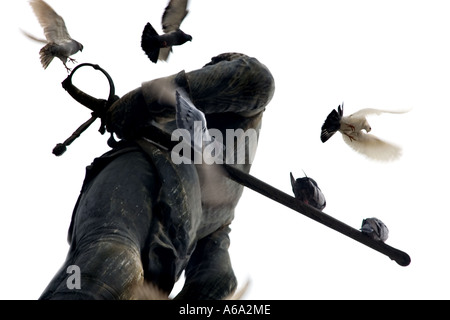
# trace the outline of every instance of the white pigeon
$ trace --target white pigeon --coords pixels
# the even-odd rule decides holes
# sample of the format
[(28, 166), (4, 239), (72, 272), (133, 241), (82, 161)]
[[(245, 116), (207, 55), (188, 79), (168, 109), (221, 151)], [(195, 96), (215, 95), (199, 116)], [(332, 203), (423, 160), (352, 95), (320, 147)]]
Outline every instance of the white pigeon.
[(46, 44), (40, 51), (40, 58), (43, 68), (46, 69), (55, 56), (59, 58), (63, 63), (67, 71), (70, 72), (70, 68), (68, 68), (66, 64), (67, 60), (73, 62), (77, 62), (69, 56), (83, 50), (83, 45), (77, 41), (71, 38), (68, 32), (63, 18), (56, 13), (47, 3), (42, 0), (31, 0), (30, 4), (39, 22), (43, 29), (46, 40), (37, 38), (24, 31), (22, 32), (32, 40)]
[(338, 131), (341, 133), (344, 140), (351, 148), (373, 160), (386, 161), (394, 160), (400, 157), (402, 153), (401, 147), (381, 139), (369, 133), (372, 129), (365, 116), (374, 115), (379, 115), (383, 113), (404, 113), (409, 111), (392, 111), (369, 108), (362, 109), (348, 116), (343, 115), (343, 104), (329, 114), (321, 128), (321, 141), (325, 142)]
[(375, 240), (384, 242), (388, 239), (389, 231), (386, 225), (380, 220), (376, 218), (367, 218), (362, 221), (361, 232), (362, 232), (370, 237)]

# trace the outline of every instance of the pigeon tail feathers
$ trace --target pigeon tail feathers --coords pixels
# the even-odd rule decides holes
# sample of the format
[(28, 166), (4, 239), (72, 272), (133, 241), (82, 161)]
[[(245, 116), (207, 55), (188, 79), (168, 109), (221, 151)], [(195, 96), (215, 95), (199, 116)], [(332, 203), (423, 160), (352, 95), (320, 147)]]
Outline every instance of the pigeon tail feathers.
[(158, 38), (159, 36), (155, 29), (154, 29), (150, 23), (147, 23), (143, 31), (141, 39), (141, 46), (143, 50), (152, 62), (156, 63), (157, 62), (160, 51), (159, 39)]
[(53, 59), (54, 58), (53, 49), (53, 45), (49, 43), (50, 44), (45, 45), (40, 51), (40, 60), (43, 67), (45, 69), (47, 68)]

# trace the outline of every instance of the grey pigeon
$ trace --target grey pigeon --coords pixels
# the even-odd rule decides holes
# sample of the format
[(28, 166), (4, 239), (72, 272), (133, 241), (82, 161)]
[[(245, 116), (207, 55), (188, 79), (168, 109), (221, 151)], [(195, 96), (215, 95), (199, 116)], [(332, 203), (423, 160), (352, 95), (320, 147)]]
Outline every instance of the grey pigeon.
[(367, 218), (362, 221), (361, 232), (369, 236), (373, 239), (379, 241), (385, 242), (388, 238), (389, 231), (385, 224), (380, 220), (376, 218)]
[(365, 116), (372, 115), (378, 115), (384, 113), (403, 113), (408, 111), (391, 111), (368, 108), (362, 109), (348, 116), (343, 116), (343, 102), (336, 110), (332, 110), (326, 119), (321, 129), (321, 141), (325, 142), (330, 138), (338, 131), (341, 133), (344, 140), (351, 148), (373, 160), (386, 161), (394, 160), (401, 156), (401, 148), (394, 144), (385, 141), (369, 133), (372, 129)]
[(291, 185), (296, 199), (297, 199), (311, 206), (312, 206), (321, 211), (325, 208), (326, 204), (325, 198), (321, 190), (315, 180), (306, 176), (301, 178), (295, 179), (290, 172)]
[[(215, 148), (219, 150), (223, 150), (223, 144), (210, 135), (207, 125), (205, 114), (194, 106), (187, 93), (179, 87), (176, 91), (176, 124), (179, 129), (185, 129), (190, 135), (191, 139), (189, 142), (195, 152), (203, 153), (204, 148), (213, 142)], [(206, 158), (202, 160), (209, 162)]]
[(23, 33), (30, 39), (47, 44), (40, 50), (40, 58), (43, 68), (46, 69), (55, 56), (59, 58), (63, 63), (67, 71), (70, 72), (70, 68), (68, 68), (66, 64), (67, 60), (73, 62), (77, 62), (69, 56), (83, 50), (83, 45), (77, 41), (71, 38), (68, 32), (63, 18), (56, 13), (47, 3), (42, 0), (31, 0), (30, 4), (39, 22), (43, 29), (46, 40), (37, 38), (25, 32)]
[(150, 23), (147, 23), (143, 31), (141, 39), (141, 46), (143, 50), (152, 62), (157, 63), (158, 59), (165, 61), (168, 59), (169, 54), (172, 50), (172, 46), (181, 45), (188, 41), (192, 40), (191, 36), (183, 32), (180, 28), (181, 23), (188, 13), (187, 6), (188, 0), (170, 0), (162, 16), (162, 26), (164, 34), (159, 35)]
[[(187, 141), (194, 152), (194, 162), (200, 183), (201, 189), (201, 201), (204, 212), (220, 212), (220, 208), (228, 206), (230, 201), (238, 194), (239, 190), (235, 183), (226, 178), (226, 170), (220, 165), (224, 163), (223, 158), (226, 152), (223, 142), (218, 139), (209, 131), (205, 114), (194, 105), (189, 96), (183, 89), (177, 87), (176, 94), (176, 113), (175, 117), (177, 129), (184, 129), (189, 133), (191, 140)], [(200, 159), (197, 159), (195, 154), (200, 155)], [(173, 154), (172, 159), (176, 164)], [(183, 151), (183, 156), (186, 156)]]

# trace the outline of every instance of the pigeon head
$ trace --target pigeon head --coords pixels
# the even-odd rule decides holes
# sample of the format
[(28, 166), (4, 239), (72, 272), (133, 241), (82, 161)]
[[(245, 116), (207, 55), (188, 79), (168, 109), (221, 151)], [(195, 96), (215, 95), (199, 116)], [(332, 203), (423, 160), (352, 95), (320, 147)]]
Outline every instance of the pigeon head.
[(367, 133), (371, 131), (371, 127), (367, 120), (365, 119), (363, 124), (363, 128)]
[(77, 42), (79, 47), (79, 51), (82, 52), (84, 48), (82, 44), (78, 42)]
[(188, 41), (192, 41), (192, 36), (183, 32), (183, 31), (179, 29), (178, 32), (178, 39), (180, 40), (181, 44), (182, 44)]

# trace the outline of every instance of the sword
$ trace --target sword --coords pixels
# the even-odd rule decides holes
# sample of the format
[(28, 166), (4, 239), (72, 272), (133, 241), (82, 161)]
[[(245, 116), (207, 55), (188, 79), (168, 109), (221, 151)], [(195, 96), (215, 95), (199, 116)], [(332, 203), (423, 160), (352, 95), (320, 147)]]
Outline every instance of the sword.
[[(75, 140), (99, 117), (102, 121), (99, 131), (101, 134), (105, 134), (105, 129), (104, 116), (107, 110), (119, 97), (115, 95), (115, 88), (112, 79), (108, 73), (97, 64), (84, 63), (76, 66), (67, 78), (62, 83), (63, 88), (78, 102), (83, 105), (92, 110), (91, 117), (74, 131), (71, 136), (62, 143), (58, 143), (53, 149), (52, 153), (57, 156), (61, 156), (66, 150), (68, 145), (69, 145)], [(102, 72), (108, 80), (110, 88), (109, 96), (107, 100), (95, 98), (78, 89), (72, 82), (72, 78), (75, 72), (80, 68), (85, 66), (89, 66)]]

